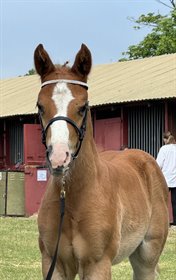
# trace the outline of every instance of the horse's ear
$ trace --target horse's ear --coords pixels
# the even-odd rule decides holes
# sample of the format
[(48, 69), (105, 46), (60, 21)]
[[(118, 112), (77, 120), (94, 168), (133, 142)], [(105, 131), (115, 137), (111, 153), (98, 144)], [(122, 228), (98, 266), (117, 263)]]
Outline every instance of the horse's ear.
[(83, 76), (81, 77), (86, 77), (89, 73), (91, 69), (92, 63), (91, 53), (89, 49), (88, 49), (86, 45), (82, 44), (81, 48), (77, 54), (73, 65), (71, 69), (71, 70), (77, 74)]
[(34, 61), (35, 67), (37, 72), (41, 77), (55, 70), (55, 67), (50, 58), (48, 54), (43, 47), (42, 43), (41, 45), (40, 43), (35, 50), (34, 53)]

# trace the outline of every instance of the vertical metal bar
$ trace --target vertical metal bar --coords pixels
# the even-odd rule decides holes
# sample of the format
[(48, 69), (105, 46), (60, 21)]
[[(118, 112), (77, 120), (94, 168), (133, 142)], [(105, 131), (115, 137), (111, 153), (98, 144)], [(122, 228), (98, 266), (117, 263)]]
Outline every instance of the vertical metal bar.
[(140, 120), (141, 124), (141, 149), (144, 150), (144, 136), (143, 133), (144, 135), (143, 124), (143, 107), (141, 106)]
[(153, 156), (155, 153), (155, 143), (156, 139), (155, 141), (156, 137), (156, 117), (157, 119), (156, 111), (156, 107), (155, 105), (154, 116), (153, 131)]
[(130, 110), (128, 107), (128, 142), (130, 146), (131, 147), (132, 147), (131, 138), (131, 119)]
[(136, 107), (135, 114), (135, 133), (136, 131), (135, 136), (135, 138), (136, 142), (135, 140), (136, 144), (136, 148), (139, 148), (138, 143), (139, 143), (138, 138), (139, 140), (138, 131), (138, 127), (137, 123), (138, 117), (138, 107)]
[(145, 151), (148, 152), (148, 140), (149, 142), (148, 135), (148, 117), (149, 113), (148, 112), (148, 107), (146, 103), (145, 110), (146, 114), (145, 119)]
[(138, 146), (140, 150), (141, 148), (141, 106), (139, 106), (138, 115)]
[(133, 137), (134, 147), (137, 148), (136, 143), (136, 106), (135, 109), (133, 113), (133, 129), (134, 133), (133, 131)]
[(164, 122), (164, 131), (168, 131), (169, 127), (168, 129), (168, 103), (169, 102), (165, 101), (165, 109)]
[(153, 156), (153, 140), (154, 142), (153, 129), (154, 118), (153, 114), (154, 106), (152, 106), (151, 111), (151, 153)]
[(151, 144), (151, 106), (149, 106), (148, 109), (148, 114), (149, 112), (148, 119), (148, 153), (152, 153), (150, 152)]
[(135, 107), (134, 121), (135, 131), (134, 138), (135, 136), (134, 142), (135, 140), (135, 148), (137, 148), (137, 128), (136, 124), (137, 114), (137, 107)]
[(6, 120), (4, 120), (3, 123), (3, 166), (6, 166), (7, 164), (7, 131), (6, 126), (7, 128), (6, 124)]
[(146, 133), (145, 128), (145, 121), (146, 115), (145, 108), (143, 108), (143, 150), (145, 150), (145, 144), (146, 138), (146, 134), (145, 131)]
[(141, 149), (144, 150), (144, 131), (143, 118), (144, 114), (143, 113), (143, 108), (141, 105)]
[(5, 217), (7, 214), (7, 206), (8, 192), (8, 173), (6, 170), (6, 176), (5, 189)]
[(124, 142), (124, 113), (123, 106), (121, 106), (120, 111), (120, 120), (121, 118), (120, 127), (120, 148)]

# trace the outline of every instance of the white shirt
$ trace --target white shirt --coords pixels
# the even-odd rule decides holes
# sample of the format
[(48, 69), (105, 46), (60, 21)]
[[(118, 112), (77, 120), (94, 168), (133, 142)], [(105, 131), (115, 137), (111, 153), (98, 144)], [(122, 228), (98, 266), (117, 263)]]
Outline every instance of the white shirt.
[(166, 180), (167, 184), (169, 188), (173, 188), (176, 187), (176, 144), (168, 144), (161, 147), (157, 156), (157, 158), (156, 160), (163, 173)]

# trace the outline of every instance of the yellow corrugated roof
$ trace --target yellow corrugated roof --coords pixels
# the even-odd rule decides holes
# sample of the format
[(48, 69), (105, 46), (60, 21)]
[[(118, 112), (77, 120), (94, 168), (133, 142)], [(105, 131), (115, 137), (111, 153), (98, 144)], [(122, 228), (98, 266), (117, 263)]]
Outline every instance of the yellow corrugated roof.
[(176, 54), (169, 54), (171, 55), (166, 55), (143, 59), (130, 61), (126, 62), (119, 62), (106, 65), (101, 65), (94, 68), (90, 77), (90, 82), (91, 104), (95, 106), (96, 105), (111, 103), (130, 102), (130, 101), (145, 100), (165, 98), (176, 97)]
[[(155, 57), (124, 62), (119, 62), (94, 66), (91, 72), (88, 83), (89, 83), (89, 95), (90, 105), (93, 106), (108, 104), (125, 102), (146, 100), (168, 98), (176, 97), (176, 54), (169, 54)], [(19, 77), (0, 81), (0, 96), (1, 100), (0, 111), (0, 117), (27, 114), (32, 114), (37, 112), (35, 107), (38, 94), (40, 87), (40, 78), (36, 75), (31, 76)]]
[(0, 117), (16, 115), (31, 114), (35, 113), (37, 112), (36, 108), (36, 104), (38, 93), (40, 89), (40, 80), (39, 76), (35, 75), (30, 76), (20, 77), (10, 79), (2, 80), (0, 82), (0, 96), (1, 100), (0, 107)]

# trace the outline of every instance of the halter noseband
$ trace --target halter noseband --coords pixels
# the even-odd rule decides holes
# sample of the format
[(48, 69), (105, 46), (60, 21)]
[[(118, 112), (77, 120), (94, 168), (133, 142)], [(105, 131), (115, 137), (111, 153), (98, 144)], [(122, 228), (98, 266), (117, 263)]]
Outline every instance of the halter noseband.
[[(87, 101), (85, 105), (85, 110), (83, 118), (81, 127), (78, 127), (76, 123), (74, 121), (67, 117), (63, 116), (58, 116), (51, 119), (48, 123), (44, 129), (44, 127), (42, 121), (41, 113), (39, 111), (39, 118), (42, 129), (42, 143), (45, 145), (46, 151), (47, 160), (49, 161), (49, 149), (46, 144), (46, 138), (47, 132), (50, 126), (56, 121), (63, 120), (72, 125), (76, 131), (76, 134), (77, 132), (79, 142), (77, 146), (77, 149), (75, 153), (71, 155), (73, 160), (77, 157), (80, 150), (85, 133), (86, 129), (87, 114), (89, 107), (89, 105)], [(67, 83), (79, 85), (87, 88), (88, 90), (88, 84), (80, 81), (74, 80), (59, 79), (57, 80), (50, 80), (42, 83), (41, 86), (41, 87), (45, 87), (44, 86), (56, 83)]]

